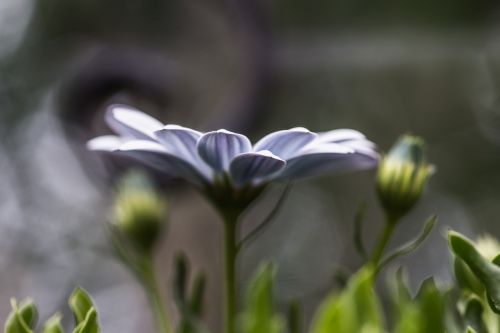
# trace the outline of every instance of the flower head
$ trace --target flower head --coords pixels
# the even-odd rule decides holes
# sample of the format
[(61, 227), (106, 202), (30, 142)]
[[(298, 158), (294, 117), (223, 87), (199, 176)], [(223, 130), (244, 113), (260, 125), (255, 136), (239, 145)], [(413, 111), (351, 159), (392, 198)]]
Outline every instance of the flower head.
[(386, 212), (396, 218), (401, 217), (407, 213), (419, 199), (428, 180), (434, 170), (434, 166), (428, 163), (426, 159), (424, 142), (420, 137), (406, 135), (401, 137), (391, 149), (387, 155), (383, 157), (378, 168), (377, 179), (377, 188), (379, 197)]
[(321, 133), (314, 133), (304, 128), (295, 128), (274, 132), (264, 137), (253, 145), (246, 136), (223, 129), (204, 133), (177, 125), (165, 125), (146, 114), (126, 106), (114, 105), (107, 110), (106, 117), (107, 123), (119, 136), (111, 135), (98, 137), (88, 142), (88, 148), (93, 150), (108, 151), (131, 156), (174, 177), (182, 178), (209, 191), (228, 193), (228, 189), (237, 194), (249, 188), (259, 188), (274, 180), (292, 180), (316, 175), (330, 171), (335, 172), (371, 168), (377, 164), (378, 157), (373, 143), (367, 140), (363, 134), (354, 130), (344, 129)]

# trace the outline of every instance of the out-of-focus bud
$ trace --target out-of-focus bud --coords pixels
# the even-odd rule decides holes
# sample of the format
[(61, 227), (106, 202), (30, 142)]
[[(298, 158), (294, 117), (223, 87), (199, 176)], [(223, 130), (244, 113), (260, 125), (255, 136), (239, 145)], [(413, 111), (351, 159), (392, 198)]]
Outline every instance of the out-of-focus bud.
[(403, 135), (391, 149), (387, 155), (383, 157), (379, 165), (377, 176), (377, 189), (379, 198), (385, 210), (391, 221), (397, 221), (408, 212), (419, 199), (428, 180), (434, 171), (434, 167), (427, 162), (426, 158), (424, 141), (419, 137), (408, 135)]
[(138, 250), (143, 253), (150, 253), (154, 247), (158, 239), (166, 225), (167, 220), (166, 203), (162, 198), (155, 190), (148, 178), (144, 174), (137, 172), (131, 172), (123, 178), (118, 190), (115, 203), (113, 221), (117, 231), (132, 245)]
[(11, 299), (12, 310), (5, 324), (4, 331), (7, 333), (32, 333), (36, 325), (38, 318), (38, 311), (36, 306), (31, 299), (27, 299), (22, 302), (18, 305), (16, 299)]

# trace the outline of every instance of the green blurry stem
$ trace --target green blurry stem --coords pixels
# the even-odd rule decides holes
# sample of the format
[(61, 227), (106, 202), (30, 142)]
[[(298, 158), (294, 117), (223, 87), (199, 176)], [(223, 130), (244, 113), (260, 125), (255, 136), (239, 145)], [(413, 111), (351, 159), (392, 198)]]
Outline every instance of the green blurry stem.
[(397, 224), (398, 219), (388, 217), (383, 231), (374, 250), (371, 262), (374, 267), (377, 267), (381, 259), (393, 233)]
[(170, 322), (168, 316), (166, 307), (162, 298), (159, 286), (156, 277), (153, 260), (145, 260), (143, 268), (141, 274), (143, 283), (145, 288), (151, 305), (158, 330), (159, 333), (171, 333)]
[(225, 314), (224, 323), (225, 333), (236, 333), (236, 328), (235, 324), (236, 316), (236, 269), (237, 243), (236, 236), (238, 215), (229, 214), (224, 216), (224, 292), (225, 290), (224, 301)]

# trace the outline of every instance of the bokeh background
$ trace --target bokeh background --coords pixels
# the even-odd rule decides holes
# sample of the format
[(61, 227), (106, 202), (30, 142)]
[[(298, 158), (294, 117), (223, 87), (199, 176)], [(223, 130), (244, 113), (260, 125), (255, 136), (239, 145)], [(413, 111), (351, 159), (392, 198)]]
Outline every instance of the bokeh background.
[[(243, 132), (255, 140), (270, 131), (302, 125), (316, 131), (345, 127), (359, 129), (386, 151), (401, 133), (410, 132), (426, 138), (430, 159), (438, 169), (422, 201), (398, 231), (393, 246), (413, 236), (430, 213), (439, 214), (439, 224), (423, 247), (398, 263), (407, 266), (413, 287), (433, 273), (443, 284), (451, 280), (450, 260), (442, 230), (452, 227), (472, 237), (487, 232), (500, 237), (500, 105), (498, 100), (500, 65), (500, 4), (493, 0), (390, 1), (386, 0), (280, 0), (266, 1), (244, 0), (91, 0), (1, 0), (0, 13), (0, 319), (9, 313), (9, 297), (34, 297), (41, 308), (42, 320), (66, 305), (66, 299), (75, 285), (82, 285), (93, 294), (100, 309), (104, 332), (154, 332), (143, 293), (129, 272), (114, 260), (105, 233), (113, 182), (131, 163), (88, 152), (84, 146), (86, 139), (109, 131), (101, 118), (106, 105), (116, 102), (131, 104), (165, 121), (205, 130), (224, 128)], [(322, 295), (335, 286), (334, 276), (340, 267), (353, 272), (362, 263), (351, 242), (354, 214), (361, 201), (369, 202), (364, 237), (370, 246), (382, 222), (373, 187), (373, 171), (351, 175), (331, 176), (295, 184), (273, 226), (243, 253), (239, 269), (242, 290), (259, 261), (273, 258), (279, 265), (275, 298), (282, 308), (294, 297), (302, 301), (308, 317)], [(156, 177), (171, 202), (171, 225), (157, 257), (167, 298), (172, 255), (182, 250), (188, 254), (195, 268), (209, 273), (209, 292), (206, 296), (206, 320), (215, 333), (220, 326), (220, 229), (216, 214), (200, 196), (187, 185)], [(243, 225), (248, 231), (273, 205), (283, 188), (273, 187)], [(71, 322), (66, 309), (65, 322)]]

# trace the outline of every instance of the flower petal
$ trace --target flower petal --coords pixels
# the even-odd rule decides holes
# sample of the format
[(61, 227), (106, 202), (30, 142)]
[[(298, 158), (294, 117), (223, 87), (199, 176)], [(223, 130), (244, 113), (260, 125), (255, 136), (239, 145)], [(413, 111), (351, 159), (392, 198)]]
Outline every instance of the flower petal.
[(287, 130), (278, 131), (265, 136), (254, 145), (254, 150), (256, 151), (267, 150), (280, 157), (286, 160), (294, 156), (304, 147), (318, 137), (317, 135), (302, 127), (298, 127)]
[(380, 158), (376, 150), (376, 145), (372, 142), (368, 140), (364, 139), (366, 140), (351, 140), (342, 142), (341, 145), (353, 149), (355, 152), (364, 154), (369, 155), (376, 159)]
[(171, 153), (196, 166), (199, 171), (204, 174), (207, 178), (211, 178), (212, 172), (211, 168), (199, 157), (197, 149), (197, 142), (202, 135), (202, 133), (188, 128), (176, 125), (167, 125), (160, 130), (154, 132), (158, 142), (159, 142)]
[(250, 152), (241, 154), (234, 158), (230, 165), (230, 174), (234, 182), (238, 185), (243, 185), (247, 183), (258, 181), (274, 174), (285, 168), (286, 162), (282, 159), (268, 151), (261, 151), (257, 152)]
[(202, 133), (188, 128), (176, 125), (167, 125), (161, 129), (154, 132), (158, 142), (164, 145), (170, 151), (177, 154), (190, 161), (196, 161), (198, 158), (197, 149), (196, 145), (198, 140), (202, 135)]
[(329, 172), (341, 172), (368, 169), (376, 166), (378, 162), (378, 155), (373, 150), (357, 151), (350, 147), (344, 147), (339, 144), (323, 144), (305, 151), (301, 154), (287, 161), (287, 168), (280, 174), (280, 178), (294, 179), (303, 178), (319, 175)]
[(321, 143), (328, 143), (326, 142), (337, 143), (353, 140), (361, 140), (366, 138), (361, 132), (355, 130), (349, 129), (337, 129), (329, 131), (318, 133), (318, 137), (317, 141)]
[(166, 173), (174, 177), (180, 177), (196, 184), (200, 185), (207, 181), (206, 177), (195, 166), (176, 155), (171, 153), (162, 145), (156, 142), (145, 140), (131, 140), (120, 146), (117, 152), (134, 158), (148, 165)]
[(142, 112), (127, 106), (121, 105), (111, 105), (106, 112), (105, 119), (108, 125), (117, 133), (123, 136), (144, 140), (154, 140), (154, 131), (159, 130), (163, 127), (163, 124), (154, 118)]
[(123, 144), (128, 140), (119, 136), (111, 135), (106, 135), (104, 136), (100, 136), (92, 139), (88, 141), (86, 145), (87, 149), (91, 150), (100, 151), (115, 151)]
[(217, 131), (209, 132), (203, 135), (199, 140), (197, 146), (200, 157), (215, 170), (219, 172), (225, 171), (229, 171), (230, 162), (239, 154), (250, 152), (252, 148), (249, 140), (246, 136), (225, 130), (219, 130)]

